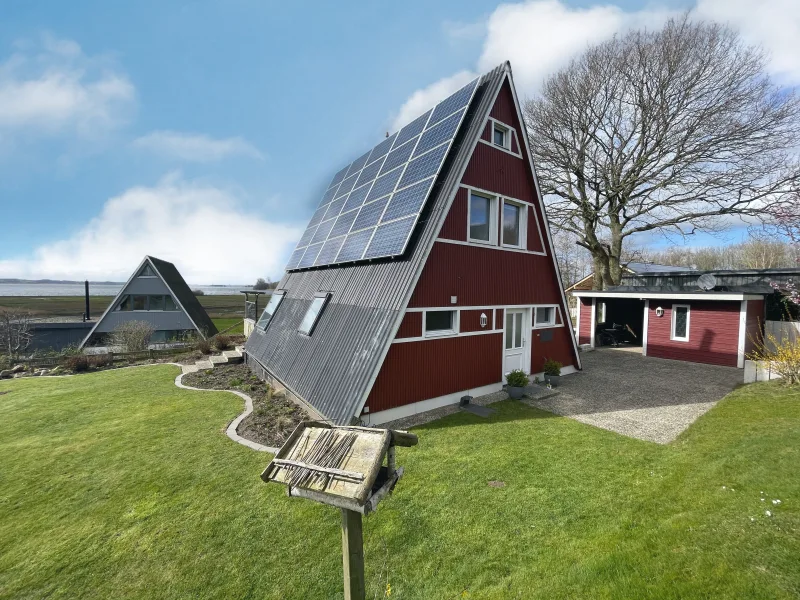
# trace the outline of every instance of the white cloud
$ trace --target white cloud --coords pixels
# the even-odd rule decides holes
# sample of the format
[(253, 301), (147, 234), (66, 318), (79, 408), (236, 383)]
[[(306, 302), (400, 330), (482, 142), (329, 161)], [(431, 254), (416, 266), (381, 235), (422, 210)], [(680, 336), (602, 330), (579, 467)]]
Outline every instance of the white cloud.
[(0, 65), (0, 134), (9, 135), (14, 132), (53, 134), (70, 131), (87, 137), (95, 137), (125, 121), (135, 102), (135, 90), (128, 78), (104, 58), (86, 56), (78, 44), (73, 41), (44, 36), (37, 44), (20, 43), (16, 52)]
[[(545, 78), (565, 66), (589, 46), (611, 38), (615, 34), (635, 28), (660, 28), (669, 17), (680, 15), (679, 11), (651, 5), (639, 10), (630, 11), (613, 4), (596, 5), (585, 8), (575, 8), (557, 0), (535, 0), (517, 3), (500, 4), (485, 21), (482, 51), (474, 71), (483, 73), (507, 60), (511, 62), (518, 91), (522, 97), (535, 95)], [(756, 5), (750, 0), (698, 0), (694, 14), (699, 18), (726, 23), (739, 30), (746, 43), (763, 45), (771, 54), (770, 71), (783, 83), (800, 84), (800, 3), (796, 0), (763, 0)], [(405, 123), (457, 88), (456, 81), (467, 81), (470, 71), (463, 71), (415, 92), (403, 106), (394, 124)], [(454, 41), (460, 41), (481, 31), (480, 23), (458, 24), (446, 22), (443, 27), (446, 35)]]
[(209, 185), (184, 181), (177, 175), (169, 175), (153, 187), (134, 187), (107, 201), (99, 215), (68, 238), (38, 247), (30, 256), (0, 261), (0, 277), (113, 280), (125, 280), (146, 253), (175, 263), (189, 283), (247, 283), (259, 277), (280, 275), (290, 250), (303, 231), (302, 227), (268, 221), (244, 210), (234, 193)]
[(215, 162), (231, 156), (243, 156), (258, 159), (264, 159), (263, 155), (251, 144), (240, 137), (217, 139), (201, 134), (184, 133), (173, 131), (155, 131), (134, 140), (133, 145), (138, 148), (146, 150), (167, 158), (193, 162)]
[(411, 96), (401, 107), (392, 124), (392, 131), (397, 130), (417, 117), (476, 77), (474, 73), (467, 71), (461, 71), (450, 77), (444, 78), (425, 88), (416, 91)]
[(770, 71), (781, 83), (800, 84), (800, 3), (795, 0), (763, 0), (755, 5), (749, 0), (699, 0), (696, 11), (699, 17), (726, 23), (739, 30), (745, 41), (752, 44), (760, 44), (771, 54)]

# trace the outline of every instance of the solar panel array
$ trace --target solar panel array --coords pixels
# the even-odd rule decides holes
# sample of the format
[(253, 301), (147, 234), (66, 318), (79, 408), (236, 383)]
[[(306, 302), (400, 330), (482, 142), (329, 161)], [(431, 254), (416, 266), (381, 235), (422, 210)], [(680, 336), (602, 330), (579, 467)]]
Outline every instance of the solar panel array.
[(335, 175), (285, 269), (291, 270), (401, 255), (405, 250), (413, 230), (477, 87), (477, 78), (341, 170)]

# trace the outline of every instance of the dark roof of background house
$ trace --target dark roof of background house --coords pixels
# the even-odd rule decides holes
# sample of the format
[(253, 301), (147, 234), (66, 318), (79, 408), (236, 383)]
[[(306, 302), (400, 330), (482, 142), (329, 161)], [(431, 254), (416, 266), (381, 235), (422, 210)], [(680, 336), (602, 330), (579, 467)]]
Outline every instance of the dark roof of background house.
[(685, 294), (690, 293), (699, 295), (709, 294), (711, 295), (723, 293), (766, 294), (770, 294), (774, 292), (773, 288), (768, 285), (754, 284), (750, 285), (726, 286), (718, 286), (711, 290), (703, 290), (699, 288), (690, 289), (685, 287), (672, 285), (656, 286), (633, 286), (623, 285), (612, 287), (605, 291), (609, 293), (640, 293), (644, 294), (653, 293), (668, 293)]
[[(382, 259), (348, 265), (285, 273), (277, 289), (285, 290), (284, 299), (264, 332), (257, 326), (245, 344), (248, 355), (266, 367), (280, 382), (330, 420), (339, 424), (348, 424), (360, 409), (384, 359), (402, 317), (402, 313), (447, 211), (452, 192), (460, 182), (461, 170), (470, 158), (475, 141), (481, 134), (486, 116), (510, 66), (505, 63), (481, 77), (473, 98), (426, 203), (405, 254), (398, 259)], [(311, 337), (299, 334), (297, 328), (314, 296), (319, 291), (331, 291), (331, 298)]]
[(172, 291), (188, 315), (198, 328), (207, 337), (215, 335), (219, 332), (213, 322), (177, 269), (172, 263), (148, 255), (149, 260), (167, 285)]
[(630, 262), (624, 265), (626, 267), (630, 270), (641, 274), (659, 272), (675, 272), (694, 271), (694, 269), (683, 267), (657, 264), (653, 263)]
[(769, 288), (771, 283), (785, 283), (790, 280), (800, 278), (800, 267), (794, 268), (726, 270), (696, 271), (680, 271), (624, 274), (620, 282), (620, 286), (651, 287), (673, 287), (687, 292), (699, 288), (697, 281), (702, 275), (710, 274), (715, 276), (717, 284), (714, 290), (721, 290), (749, 286), (759, 286), (764, 289)]

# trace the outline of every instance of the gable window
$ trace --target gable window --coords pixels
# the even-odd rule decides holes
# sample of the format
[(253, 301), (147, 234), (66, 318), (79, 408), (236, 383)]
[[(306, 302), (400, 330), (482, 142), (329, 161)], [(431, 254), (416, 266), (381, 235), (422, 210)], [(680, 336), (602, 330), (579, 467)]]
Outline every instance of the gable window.
[(272, 294), (270, 299), (256, 325), (263, 330), (265, 330), (275, 312), (282, 301), (284, 296), (284, 292), (276, 292)]
[(494, 233), (495, 229), (494, 207), (495, 199), (477, 193), (471, 192), (469, 206), (469, 241), (474, 241), (486, 243), (494, 243), (495, 236)]
[(118, 305), (116, 310), (121, 311), (128, 311), (132, 310), (131, 297), (126, 295), (122, 299)]
[(133, 311), (142, 311), (147, 310), (147, 296), (141, 295), (132, 296), (133, 302)]
[(674, 304), (672, 307), (671, 339), (677, 341), (689, 341), (690, 314), (690, 305), (684, 305)]
[(505, 200), (503, 201), (502, 224), (502, 242), (504, 246), (510, 246), (519, 248), (524, 246), (526, 208), (524, 206)]
[(556, 325), (556, 306), (541, 306), (535, 308), (535, 327), (543, 327)]
[(497, 146), (507, 149), (510, 149), (510, 132), (508, 128), (499, 124), (495, 122), (493, 126), (493, 143)]
[(451, 335), (458, 333), (458, 322), (457, 311), (452, 310), (425, 311), (425, 336), (428, 337)]
[(150, 296), (149, 301), (148, 310), (153, 311), (164, 311), (164, 296)]
[(138, 275), (140, 277), (156, 277), (156, 274), (152, 268), (149, 264), (145, 264), (145, 265)]
[(165, 296), (164, 309), (166, 311), (173, 311), (180, 310), (173, 298), (169, 295)]
[(314, 297), (298, 329), (300, 333), (310, 336), (312, 334), (318, 320), (330, 297), (330, 293), (326, 292), (320, 292)]

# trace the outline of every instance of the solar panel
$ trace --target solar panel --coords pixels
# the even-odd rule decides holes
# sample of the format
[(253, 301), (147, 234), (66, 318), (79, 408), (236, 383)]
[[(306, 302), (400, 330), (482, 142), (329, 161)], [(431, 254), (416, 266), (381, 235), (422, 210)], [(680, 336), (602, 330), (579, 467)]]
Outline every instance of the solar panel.
[(462, 122), (477, 87), (478, 79), (475, 79), (360, 157), (336, 173), (287, 265), (287, 271), (374, 258), (398, 256), (404, 252), (420, 214)]

